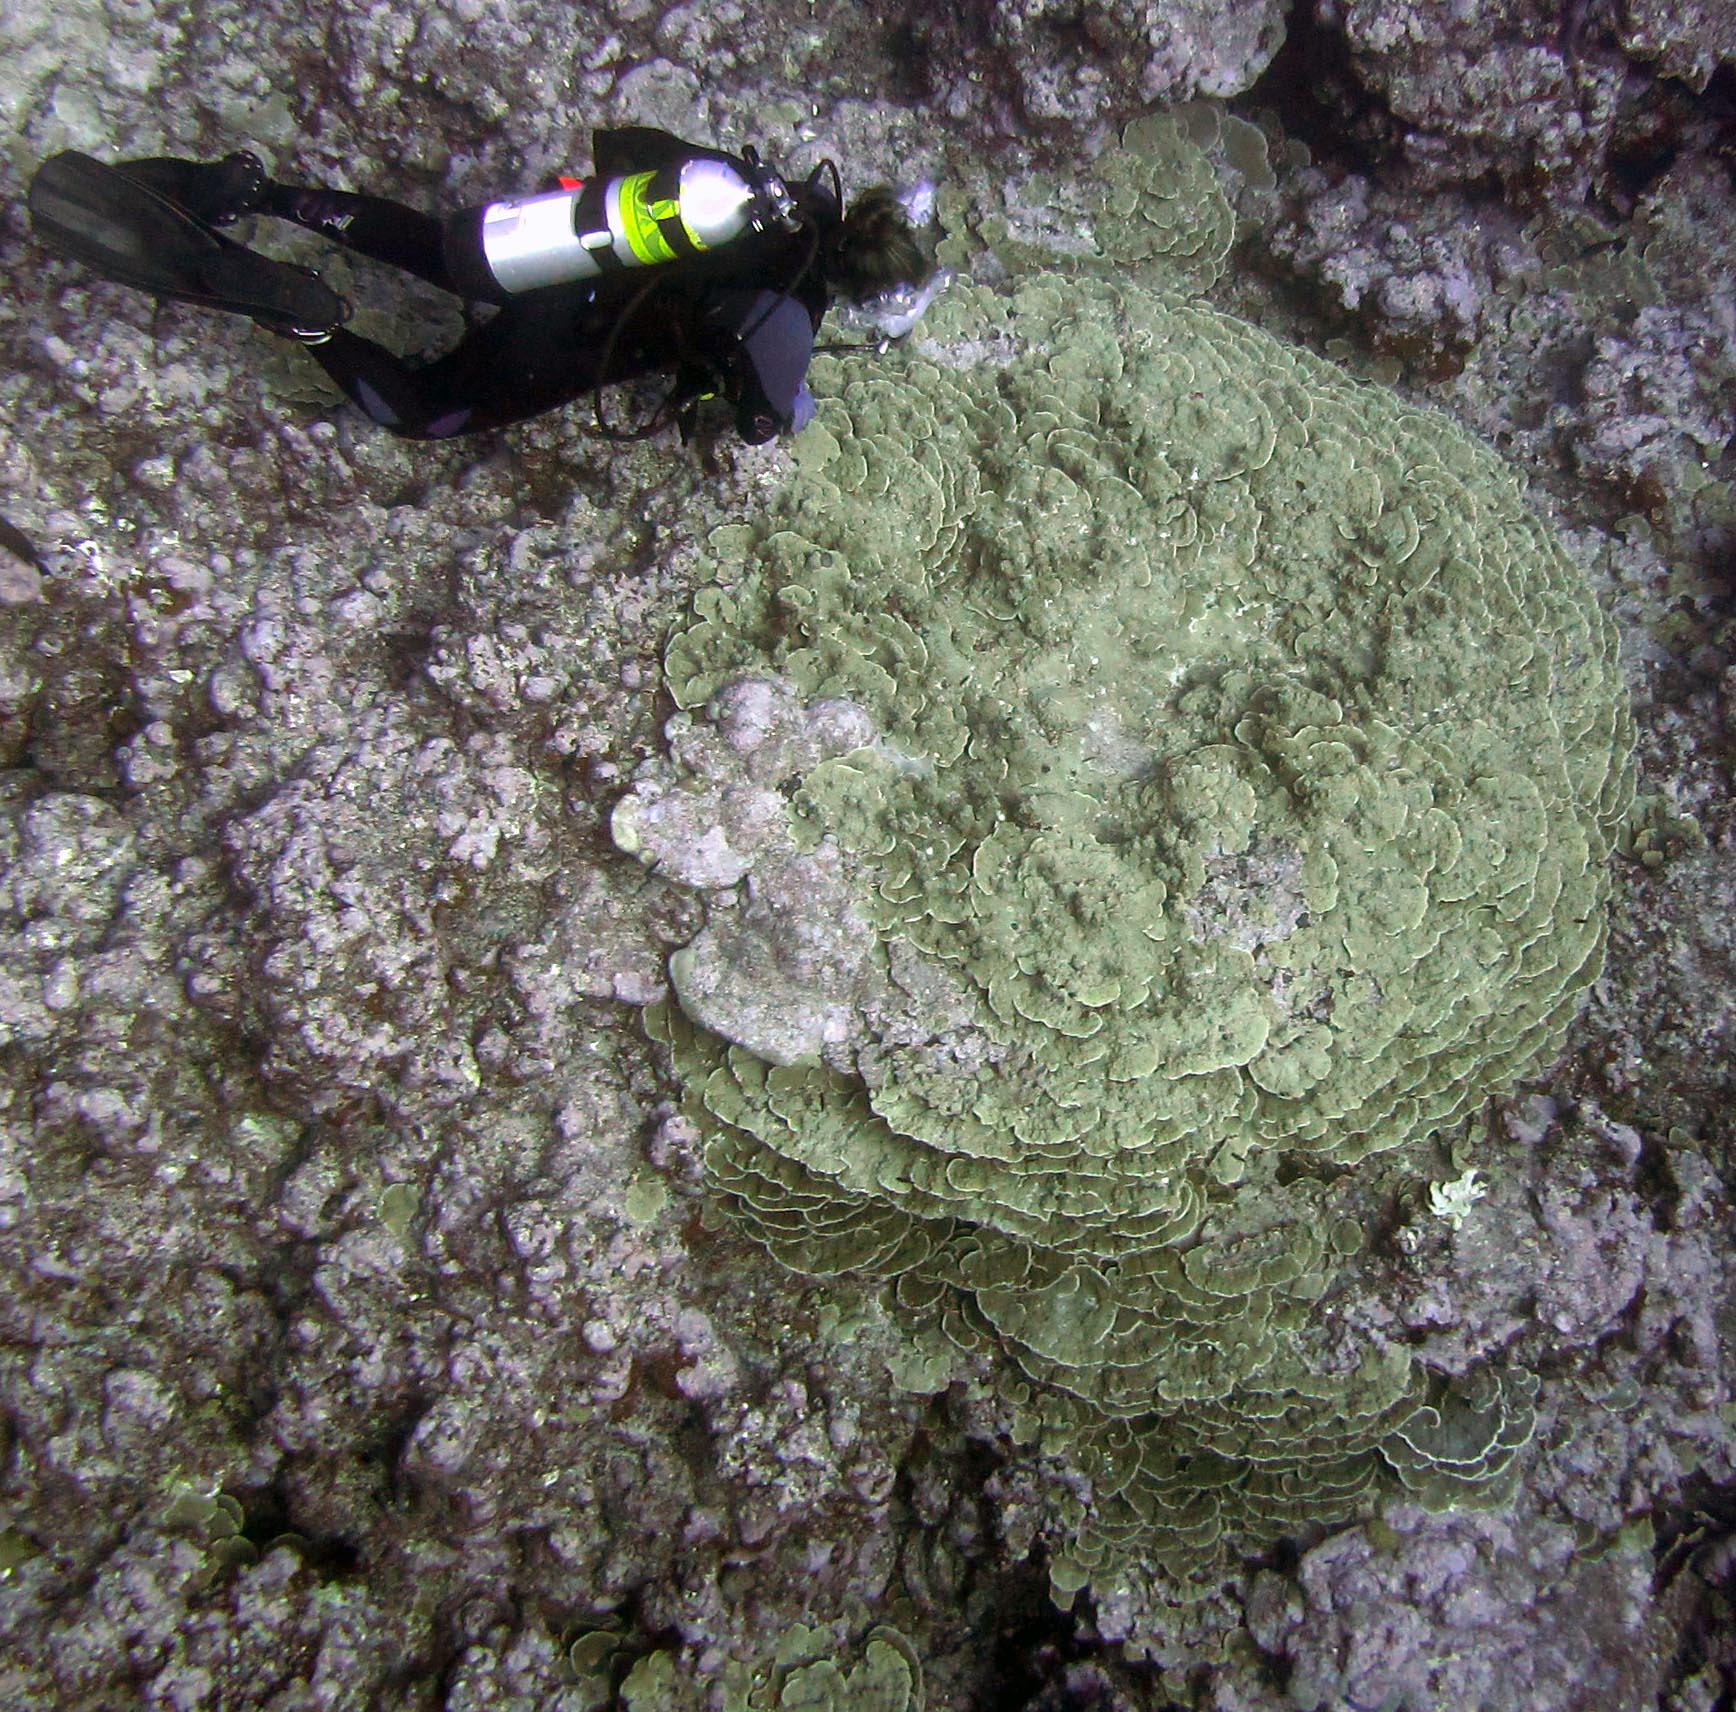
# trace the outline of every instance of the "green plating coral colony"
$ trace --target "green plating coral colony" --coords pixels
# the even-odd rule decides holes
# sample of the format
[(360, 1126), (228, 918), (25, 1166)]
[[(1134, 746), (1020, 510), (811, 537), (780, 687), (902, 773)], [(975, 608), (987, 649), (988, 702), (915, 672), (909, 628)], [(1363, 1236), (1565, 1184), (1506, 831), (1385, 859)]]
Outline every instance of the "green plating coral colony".
[[(1483, 1373), (1441, 1388), (1399, 1346), (1348, 1332), (1321, 1302), (1361, 1235), (1341, 1193), (1351, 1165), (1449, 1126), (1554, 1052), (1603, 952), (1610, 843), (1631, 796), (1629, 715), (1610, 625), (1507, 466), (1450, 422), (1238, 321), (1125, 275), (1113, 283), (1086, 270), (952, 286), (908, 354), (868, 369), (817, 362), (818, 420), (797, 443), (797, 470), (765, 517), (712, 535), (713, 578), (666, 657), (677, 703), (698, 711), (745, 678), (787, 685), (792, 705), (848, 705), (866, 717), (854, 737), (771, 782), (791, 858), (830, 860), (862, 943), (838, 1015), (808, 1051), (784, 1050), (697, 969), (751, 957), (736, 909), (714, 908), (704, 945), (676, 959), (677, 1009), (654, 1013), (703, 1129), (717, 1194), (742, 1229), (797, 1272), (879, 1279), (914, 1340), (917, 1381), (937, 1386), (984, 1355), (1000, 1360), (1027, 1431), (1090, 1478), (1060, 1501), (1071, 1534), (1053, 1570), (1058, 1589), (1148, 1572), (1206, 1576), (1223, 1548), (1358, 1511), (1383, 1481), (1446, 1503), (1497, 1488), (1529, 1431), (1529, 1376)], [(803, 964), (791, 991), (834, 978)]]

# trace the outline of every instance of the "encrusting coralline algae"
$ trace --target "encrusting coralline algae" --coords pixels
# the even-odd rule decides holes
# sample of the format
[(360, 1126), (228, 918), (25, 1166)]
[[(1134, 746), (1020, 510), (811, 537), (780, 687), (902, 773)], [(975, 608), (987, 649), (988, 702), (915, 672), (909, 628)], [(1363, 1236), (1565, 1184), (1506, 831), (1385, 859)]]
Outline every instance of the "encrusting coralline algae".
[(680, 1006), (652, 1012), (704, 1132), (714, 1190), (738, 1225), (796, 1272), (881, 1279), (913, 1345), (901, 1377), (933, 1390), (992, 1355), (1041, 1444), (1090, 1476), (1051, 1574), (1059, 1590), (1162, 1570), (1183, 1584), (1214, 1565), (1216, 1544), (1262, 1542), (1299, 1523), (1355, 1514), (1383, 1483), (1444, 1503), (1498, 1490), (1528, 1432), (1535, 1381), (1521, 1369), (1430, 1375), (1397, 1343), (1334, 1322), (1333, 1279), (1361, 1243), (1349, 1166), (1448, 1128), (1552, 1054), (1602, 959), (1611, 842), (1632, 797), (1631, 724), (1611, 628), (1565, 550), (1527, 508), (1516, 476), (1448, 420), (1141, 278), (1083, 274), (955, 286), (902, 363), (818, 373), (821, 413), (766, 517), (712, 534), (713, 579), (666, 653), (673, 695), (715, 723), (676, 729), (674, 762), (616, 810), (620, 844), (718, 900), (671, 972)]

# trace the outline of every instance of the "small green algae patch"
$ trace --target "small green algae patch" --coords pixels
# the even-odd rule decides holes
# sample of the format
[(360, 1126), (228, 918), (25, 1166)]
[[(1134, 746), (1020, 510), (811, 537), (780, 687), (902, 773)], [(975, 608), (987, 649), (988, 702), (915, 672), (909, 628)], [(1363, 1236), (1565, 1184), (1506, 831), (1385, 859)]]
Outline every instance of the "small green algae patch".
[(906, 356), (867, 369), (815, 363), (818, 420), (798, 441), (795, 473), (763, 517), (713, 534), (714, 578), (665, 656), (674, 697), (692, 710), (744, 675), (777, 676), (805, 699), (841, 698), (868, 710), (880, 740), (785, 782), (794, 837), (847, 853), (891, 996), (821, 1062), (773, 1066), (669, 1009), (650, 1018), (688, 1088), (717, 1195), (743, 1230), (798, 1273), (881, 1278), (913, 1342), (898, 1382), (930, 1390), (980, 1356), (1003, 1361), (1026, 1437), (1085, 1471), (1091, 1497), (1064, 1494), (1056, 1590), (1155, 1572), (1198, 1582), (1234, 1547), (1360, 1511), (1382, 1485), (1445, 1504), (1501, 1495), (1530, 1432), (1534, 1381), (1524, 1373), (1433, 1381), (1401, 1347), (1348, 1332), (1318, 1307), (1361, 1240), (1340, 1193), (1348, 1167), (1448, 1127), (1553, 1054), (1604, 953), (1608, 853), (1632, 796), (1631, 722), (1610, 623), (1504, 463), (1452, 424), (1233, 319), (1135, 282), (1036, 272), (1003, 293), (958, 282)]
[(4, 1580), (17, 1569), (42, 1555), (41, 1548), (26, 1534), (14, 1527), (0, 1531), (0, 1581)]
[(420, 1206), (420, 1193), (413, 1185), (406, 1183), (389, 1184), (382, 1192), (377, 1203), (377, 1213), (382, 1222), (401, 1245), (407, 1243), (412, 1225)]
[(625, 1198), (625, 1211), (630, 1222), (637, 1226), (647, 1227), (655, 1223), (669, 1202), (668, 1189), (662, 1181), (654, 1177), (646, 1177), (634, 1181), (628, 1188)]

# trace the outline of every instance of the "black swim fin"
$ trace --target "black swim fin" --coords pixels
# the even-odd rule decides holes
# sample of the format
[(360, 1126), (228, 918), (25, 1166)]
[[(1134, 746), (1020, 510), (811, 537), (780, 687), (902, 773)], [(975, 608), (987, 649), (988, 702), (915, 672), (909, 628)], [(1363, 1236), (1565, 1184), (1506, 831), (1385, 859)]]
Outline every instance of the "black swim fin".
[(28, 201), (33, 233), (48, 249), (78, 262), (104, 278), (164, 298), (244, 314), (278, 330), (319, 331), (338, 327), (348, 315), (345, 303), (310, 270), (260, 255), (226, 238), (121, 169), (73, 150), (50, 157), (38, 170), (30, 186)]

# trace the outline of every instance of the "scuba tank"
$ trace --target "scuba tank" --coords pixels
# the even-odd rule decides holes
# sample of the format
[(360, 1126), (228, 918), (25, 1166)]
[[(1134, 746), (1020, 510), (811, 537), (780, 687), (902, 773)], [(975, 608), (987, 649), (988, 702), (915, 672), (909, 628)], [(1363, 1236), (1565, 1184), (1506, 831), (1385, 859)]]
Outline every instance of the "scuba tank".
[(708, 155), (606, 180), (564, 181), (558, 190), (496, 202), (455, 215), (445, 223), (444, 246), (449, 269), (467, 296), (501, 303), (518, 294), (630, 270), (640, 270), (715, 250), (751, 230), (797, 230), (796, 204), (780, 176), (761, 165), (755, 149), (744, 149), (742, 166)]

